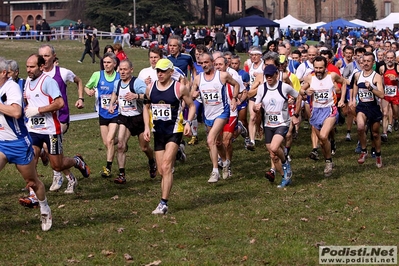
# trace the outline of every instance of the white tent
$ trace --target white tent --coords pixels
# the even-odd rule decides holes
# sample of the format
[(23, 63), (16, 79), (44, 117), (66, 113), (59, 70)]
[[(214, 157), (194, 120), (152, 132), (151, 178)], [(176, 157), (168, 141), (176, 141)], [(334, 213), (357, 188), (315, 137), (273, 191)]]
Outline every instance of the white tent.
[(325, 22), (316, 22), (318, 23), (309, 24), (308, 27), (310, 27), (312, 29), (317, 29), (317, 27), (323, 25), (327, 23)]
[(294, 17), (290, 15), (287, 15), (287, 16), (279, 20), (274, 20), (274, 22), (279, 23), (281, 29), (285, 29), (288, 28), (289, 25), (291, 29), (303, 28), (307, 28), (308, 26), (308, 24), (299, 20)]
[(388, 16), (383, 19), (379, 20), (374, 20), (373, 23), (373, 27), (377, 28), (378, 29), (383, 29), (387, 27), (388, 27), (393, 30), (394, 24), (399, 24), (399, 13), (390, 13)]
[(349, 21), (352, 22), (352, 23), (360, 25), (366, 28), (371, 28), (373, 27), (373, 23), (371, 22), (367, 22), (359, 19), (356, 19)]

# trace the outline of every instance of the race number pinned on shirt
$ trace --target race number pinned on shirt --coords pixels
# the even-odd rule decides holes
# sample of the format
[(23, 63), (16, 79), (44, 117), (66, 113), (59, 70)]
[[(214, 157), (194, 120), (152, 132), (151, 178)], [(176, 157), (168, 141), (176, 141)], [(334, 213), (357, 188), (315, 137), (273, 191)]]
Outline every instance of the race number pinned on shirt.
[(158, 120), (167, 121), (172, 119), (172, 113), (170, 104), (152, 104), (151, 106), (152, 116), (154, 121)]
[(266, 126), (277, 126), (283, 123), (284, 122), (283, 117), (281, 112), (267, 112), (266, 115)]
[(130, 100), (131, 101), (124, 99), (120, 99), (119, 102), (121, 106), (122, 111), (136, 111), (137, 109), (137, 104), (136, 99)]
[(203, 97), (204, 103), (204, 104), (209, 105), (217, 105), (221, 103), (222, 101), (220, 90), (216, 89), (205, 89), (201, 91)]
[(358, 94), (359, 98), (360, 101), (365, 102), (369, 102), (374, 101), (374, 96), (372, 92), (367, 89), (363, 88), (359, 88)]
[(327, 88), (326, 90), (319, 90), (314, 92), (314, 98), (315, 102), (319, 103), (320, 104), (326, 104), (330, 98), (330, 92)]
[(105, 95), (101, 95), (101, 108), (104, 109), (109, 109), (111, 97), (111, 94), (103, 94)]
[(397, 92), (397, 86), (393, 85), (386, 85), (384, 89), (385, 96), (392, 97), (396, 96)]
[(43, 130), (47, 128), (46, 122), (46, 118), (43, 116), (33, 116), (29, 118), (28, 123), (28, 127), (35, 130)]

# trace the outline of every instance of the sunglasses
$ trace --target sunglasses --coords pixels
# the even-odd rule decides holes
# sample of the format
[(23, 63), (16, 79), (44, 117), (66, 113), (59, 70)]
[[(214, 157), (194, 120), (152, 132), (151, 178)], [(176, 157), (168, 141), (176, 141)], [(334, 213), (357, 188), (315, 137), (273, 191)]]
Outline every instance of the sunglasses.
[(166, 73), (168, 69), (164, 70), (158, 69), (156, 69), (157, 73), (161, 72), (162, 73)]

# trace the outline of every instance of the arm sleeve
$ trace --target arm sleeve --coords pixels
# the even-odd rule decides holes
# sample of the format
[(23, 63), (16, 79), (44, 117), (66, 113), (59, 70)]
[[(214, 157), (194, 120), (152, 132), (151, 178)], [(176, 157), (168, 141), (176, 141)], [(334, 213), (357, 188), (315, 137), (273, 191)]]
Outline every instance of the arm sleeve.
[(98, 71), (94, 73), (93, 74), (90, 79), (86, 84), (85, 86), (90, 89), (92, 89), (96, 87), (99, 81), (100, 77), (100, 71)]
[(146, 90), (146, 84), (140, 79), (136, 78), (135, 82), (134, 83), (134, 89), (137, 94), (145, 94)]

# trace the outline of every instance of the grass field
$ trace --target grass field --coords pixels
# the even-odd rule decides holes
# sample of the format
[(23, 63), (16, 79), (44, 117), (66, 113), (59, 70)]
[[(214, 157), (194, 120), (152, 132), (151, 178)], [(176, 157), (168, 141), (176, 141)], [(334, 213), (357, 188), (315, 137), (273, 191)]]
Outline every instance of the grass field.
[[(382, 148), (384, 167), (380, 169), (376, 168), (374, 159), (368, 158), (364, 165), (358, 165), (354, 151), (356, 141), (344, 142), (345, 127), (339, 127), (337, 138), (338, 151), (334, 158), (335, 168), (332, 176), (325, 179), (323, 175), (324, 163), (306, 159), (311, 149), (310, 130), (302, 127), (292, 149), (293, 184), (282, 191), (264, 178), (264, 172), (269, 166), (269, 157), (262, 143), (258, 142), (255, 153), (243, 150), (243, 138), (234, 141), (233, 178), (211, 185), (207, 183), (211, 166), (204, 139), (204, 129), (200, 128), (200, 145), (186, 148), (188, 159), (185, 164), (177, 163), (174, 184), (169, 203), (169, 214), (164, 216), (152, 216), (151, 211), (157, 206), (160, 196), (160, 177), (150, 179), (144, 154), (139, 150), (136, 139), (130, 139), (126, 170), (128, 181), (126, 185), (118, 185), (100, 176), (100, 171), (105, 163), (105, 151), (100, 136), (97, 119), (72, 122), (64, 141), (65, 154), (71, 156), (78, 152), (82, 154), (92, 170), (90, 178), (83, 178), (78, 171), (73, 170), (80, 182), (75, 195), (64, 195), (65, 184), (60, 191), (46, 194), (53, 213), (53, 228), (46, 233), (40, 230), (39, 213), (38, 209), (25, 209), (18, 204), (18, 198), (24, 194), (21, 190), (25, 184), (14, 166), (7, 166), (0, 174), (0, 265), (145, 265), (151, 263), (165, 265), (318, 265), (318, 245), (397, 245), (399, 237), (398, 154), (398, 132), (391, 134), (388, 141)], [(99, 64), (93, 65), (87, 56), (83, 64), (77, 64), (84, 47), (82, 43), (68, 41), (62, 42), (53, 41), (61, 65), (74, 71), (86, 83), (93, 72), (99, 69)], [(0, 42), (3, 48), (1, 56), (20, 62), (21, 77), (26, 77), (25, 61), (29, 54), (36, 52), (41, 43), (30, 41), (10, 41), (4, 40)], [(135, 74), (148, 65), (147, 51), (140, 49), (126, 49), (135, 66)], [(52, 170), (39, 164), (38, 171), (47, 189), (52, 183)], [(93, 112), (94, 99), (86, 97), (84, 110), (71, 109), (71, 113)], [(76, 87), (72, 83), (69, 87), (69, 103), (74, 103), (77, 98)], [(115, 158), (112, 172), (117, 174), (117, 163)], [(105, 41), (100, 41), (101, 48), (105, 45)]]

